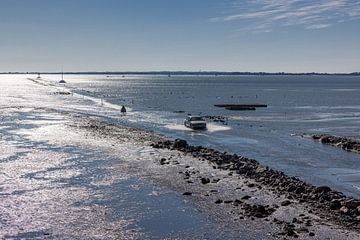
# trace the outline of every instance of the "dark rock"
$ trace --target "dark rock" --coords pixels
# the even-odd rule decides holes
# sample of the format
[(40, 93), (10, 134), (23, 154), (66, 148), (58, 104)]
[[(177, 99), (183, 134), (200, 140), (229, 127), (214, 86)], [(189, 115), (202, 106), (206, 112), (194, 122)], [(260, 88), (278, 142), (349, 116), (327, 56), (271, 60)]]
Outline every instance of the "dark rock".
[(268, 206), (258, 205), (257, 204), (255, 205), (245, 204), (244, 209), (247, 214), (250, 215), (254, 216), (258, 218), (262, 218), (267, 217), (272, 214), (275, 210), (275, 209), (267, 207)]
[(250, 199), (252, 197), (248, 195), (243, 196), (241, 199), (246, 200)]
[(241, 200), (235, 199), (233, 202), (234, 207), (235, 206), (238, 206), (242, 204), (243, 202)]
[(327, 193), (331, 191), (331, 190), (332, 189), (327, 186), (319, 186), (321, 187), (317, 187), (315, 191), (317, 193)]
[(223, 200), (219, 199), (215, 201), (216, 204), (220, 204), (223, 203)]
[(332, 210), (336, 210), (340, 209), (342, 205), (341, 205), (340, 201), (336, 200), (332, 200), (334, 201), (331, 201), (330, 205), (330, 209)]
[(330, 138), (327, 136), (324, 136), (320, 137), (319, 141), (322, 143), (326, 144), (330, 143)]
[(188, 196), (192, 195), (192, 193), (190, 192), (184, 192), (183, 195)]
[(360, 207), (360, 202), (359, 200), (351, 199), (353, 198), (346, 200), (342, 202), (342, 205), (350, 209), (356, 209), (359, 205)]
[(288, 200), (285, 200), (281, 202), (281, 206), (287, 206), (291, 204), (292, 202)]
[(180, 139), (176, 139), (173, 145), (174, 148), (184, 148), (188, 146), (187, 141)]
[(160, 165), (163, 165), (167, 163), (167, 160), (165, 158), (161, 158), (160, 163)]
[(203, 184), (207, 184), (210, 183), (210, 180), (211, 179), (207, 178), (202, 177), (201, 180), (202, 185)]
[(220, 179), (216, 178), (218, 179), (214, 179), (213, 178), (212, 183), (216, 183), (220, 181)]
[(283, 233), (288, 236), (293, 237), (297, 237), (297, 233), (295, 231), (295, 226), (292, 224), (286, 223), (283, 228)]
[(306, 190), (304, 186), (300, 186), (295, 189), (295, 193), (298, 194), (305, 192), (305, 190)]

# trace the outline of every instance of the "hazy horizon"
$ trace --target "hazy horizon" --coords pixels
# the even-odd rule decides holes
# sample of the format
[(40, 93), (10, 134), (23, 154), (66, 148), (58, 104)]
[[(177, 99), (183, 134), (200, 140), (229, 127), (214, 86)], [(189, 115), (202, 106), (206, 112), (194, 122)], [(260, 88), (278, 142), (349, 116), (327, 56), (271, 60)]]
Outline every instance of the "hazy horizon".
[(241, 72), (277, 72), (300, 73), (310, 72), (329, 73), (350, 73), (359, 71), (360, 61), (360, 2), (351, 0), (316, 1), (288, 0), (281, 1), (267, 0), (259, 1), (247, 0), (243, 1), (235, 0), (189, 0), (179, 1), (157, 0), (152, 1), (140, 0), (136, 1), (126, 0), (121, 1), (109, 0), (105, 2), (98, 0), (57, 1), (53, 0), (2, 0), (0, 12), (0, 30), (2, 34), (0, 41), (0, 72), (64, 72), (147, 71), (200, 71)]
[(213, 74), (213, 73), (226, 74), (224, 75), (231, 74), (237, 74), (235, 73), (244, 74), (248, 73), (251, 74), (267, 74), (271, 75), (292, 74), (296, 75), (297, 74), (308, 74), (331, 75), (342, 74), (347, 75), (356, 74), (356, 75), (360, 74), (360, 71), (348, 72), (309, 72), (311, 71), (303, 72), (284, 72), (286, 71), (272, 72), (258, 71), (254, 72), (248, 71), (230, 71), (208, 70), (195, 71), (181, 70), (151, 70), (147, 71), (137, 70), (133, 71), (119, 70), (108, 71), (104, 70), (93, 71), (89, 70), (88, 71), (84, 70), (85, 71), (8, 71), (0, 72), (0, 74), (59, 74), (99, 74), (103, 73), (114, 74), (152, 74), (150, 73), (159, 74), (176, 74), (181, 75), (181, 73), (188, 74), (202, 74), (206, 75), (206, 73)]

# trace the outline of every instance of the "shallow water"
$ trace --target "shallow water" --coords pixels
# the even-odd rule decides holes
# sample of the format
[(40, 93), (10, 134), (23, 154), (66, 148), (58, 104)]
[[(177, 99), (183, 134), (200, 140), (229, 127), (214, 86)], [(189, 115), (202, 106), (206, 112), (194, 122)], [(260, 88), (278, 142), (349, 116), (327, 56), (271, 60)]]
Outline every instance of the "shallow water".
[(184, 200), (182, 194), (154, 184), (144, 179), (136, 178), (129, 174), (123, 161), (131, 162), (146, 153), (133, 146), (132, 153), (126, 152), (132, 145), (117, 146), (116, 153), (112, 150), (112, 155), (104, 153), (101, 145), (108, 147), (109, 143), (82, 135), (76, 130), (66, 127), (69, 123), (67, 118), (53, 111), (16, 108), (2, 108), (0, 129), (0, 239), (194, 239), (231, 239), (235, 234), (224, 232), (191, 204)]
[[(316, 184), (327, 184), (350, 195), (360, 197), (360, 159), (359, 155), (297, 137), (292, 133), (323, 133), (360, 138), (360, 77), (324, 76), (174, 76), (128, 76), (76, 75), (67, 75), (67, 87), (78, 93), (93, 97), (104, 104), (123, 105), (132, 109), (125, 117), (117, 119), (112, 116), (112, 121), (120, 121), (128, 125), (157, 131), (169, 136), (183, 138), (196, 145), (203, 145), (253, 158), (276, 169), (281, 170), (291, 175), (300, 176), (303, 180)], [(182, 122), (187, 114), (220, 115), (228, 118), (228, 125), (210, 122), (208, 131), (195, 132), (183, 127)], [(220, 103), (261, 103), (268, 104), (268, 108), (259, 108), (255, 111), (230, 111), (212, 106)], [(44, 77), (51, 80), (56, 79), (56, 75)], [(183, 111), (186, 113), (175, 113), (175, 111)]]
[[(268, 165), (317, 184), (326, 184), (352, 195), (359, 196), (359, 155), (290, 135), (295, 132), (322, 132), (358, 136), (359, 130), (357, 115), (358, 108), (355, 101), (358, 97), (358, 87), (354, 87), (357, 79), (348, 78), (354, 90), (344, 90), (344, 86), (337, 92), (332, 85), (330, 92), (351, 94), (345, 107), (310, 104), (301, 105), (302, 98), (297, 98), (300, 102), (296, 107), (277, 105), (276, 97), (270, 94), (282, 88), (261, 87), (265, 81), (250, 76), (251, 83), (242, 83), (250, 80), (245, 77), (216, 78), (210, 77), (180, 77), (136, 76), (114, 79), (103, 76), (88, 76), (82, 75), (66, 76), (67, 85), (58, 84), (56, 75), (43, 76), (42, 82), (53, 84), (45, 86), (26, 80), (26, 76), (0, 76), (1, 121), (0, 126), (0, 199), (0, 236), (9, 239), (44, 238), (67, 239), (105, 238), (110, 239), (229, 239), (248, 234), (255, 239), (266, 234), (260, 225), (260, 233), (251, 233), (252, 228), (234, 231), (228, 226), (222, 226), (210, 220), (179, 193), (131, 173), (126, 164), (140, 164), (141, 175), (157, 166), (151, 153), (154, 149), (141, 145), (135, 146), (131, 143), (118, 144), (98, 139), (91, 133), (67, 128), (67, 124), (75, 124), (66, 114), (95, 116), (99, 119), (152, 130), (174, 137), (184, 138), (196, 145), (204, 145), (254, 158)], [(182, 122), (187, 113), (195, 113), (201, 108), (204, 115), (223, 115), (229, 118), (228, 126), (211, 122), (207, 131), (193, 131), (184, 127)], [(213, 107), (211, 104), (229, 102), (234, 103), (255, 102), (267, 103), (270, 107), (253, 112), (232, 112)], [(226, 91), (245, 92), (246, 86), (258, 96), (235, 99), (227, 96)], [(72, 95), (56, 95), (56, 92), (70, 90), (76, 92)], [(125, 116), (118, 112), (124, 103), (129, 111)], [(174, 113), (173, 110), (184, 110), (186, 113)], [(316, 115), (322, 117), (306, 119), (310, 116)], [(196, 105), (198, 97), (202, 105)], [(260, 96), (263, 91), (268, 98)], [(169, 90), (173, 93), (160, 94)], [(283, 115), (284, 107), (287, 112)], [(342, 95), (335, 97), (342, 99)]]
[[(119, 122), (125, 125), (153, 130), (169, 136), (183, 138), (193, 144), (206, 146), (256, 159), (262, 163), (291, 175), (295, 175), (308, 182), (319, 185), (326, 184), (349, 195), (360, 197), (360, 155), (343, 151), (343, 150), (298, 137), (293, 133), (321, 133), (360, 138), (360, 78), (351, 76), (183, 76), (140, 76), (66, 75), (65, 79), (67, 83), (65, 87), (87, 98), (91, 102), (96, 102), (106, 108), (112, 109), (115, 113), (101, 115), (111, 121)], [(217, 123), (209, 123), (209, 131), (192, 131), (183, 127), (183, 120), (188, 114), (217, 115), (228, 117), (228, 125)], [(223, 103), (260, 103), (267, 104), (268, 108), (259, 108), (255, 111), (230, 111), (212, 106)], [(129, 109), (126, 117), (116, 113), (123, 104)], [(50, 82), (57, 82), (59, 75), (47, 75), (42, 78)], [(185, 111), (177, 114), (176, 111)]]

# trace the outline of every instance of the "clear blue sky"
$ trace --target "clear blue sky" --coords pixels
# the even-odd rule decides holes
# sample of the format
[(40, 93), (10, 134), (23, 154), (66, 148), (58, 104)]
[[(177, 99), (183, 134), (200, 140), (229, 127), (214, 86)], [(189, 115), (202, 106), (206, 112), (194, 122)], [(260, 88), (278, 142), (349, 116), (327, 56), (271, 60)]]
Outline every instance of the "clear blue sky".
[(360, 1), (341, 0), (325, 1), (281, 0), (114, 0), (0, 0), (0, 71), (60, 71), (62, 67), (67, 71), (108, 71), (179, 70), (260, 71), (312, 72), (347, 72), (360, 71)]

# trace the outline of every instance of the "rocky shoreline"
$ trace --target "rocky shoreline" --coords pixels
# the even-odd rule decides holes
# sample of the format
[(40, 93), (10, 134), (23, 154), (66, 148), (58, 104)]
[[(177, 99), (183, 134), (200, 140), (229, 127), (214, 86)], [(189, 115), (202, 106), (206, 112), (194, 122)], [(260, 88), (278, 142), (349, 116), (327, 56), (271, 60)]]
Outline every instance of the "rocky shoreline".
[[(276, 238), (285, 236), (305, 239), (309, 238), (322, 239), (327, 233), (336, 234), (329, 239), (343, 239), (344, 235), (349, 239), (355, 239), (360, 230), (360, 201), (333, 190), (327, 186), (316, 186), (303, 182), (299, 178), (288, 176), (282, 172), (270, 169), (255, 160), (199, 146), (191, 146), (184, 140), (178, 139), (174, 140), (155, 133), (138, 129), (126, 129), (120, 126), (91, 120), (81, 125), (87, 129), (104, 137), (108, 140), (114, 137), (118, 140), (130, 137), (139, 144), (147, 145), (160, 155), (158, 159), (153, 155), (157, 170), (149, 175), (149, 180), (153, 179), (168, 186), (182, 194), (186, 198), (191, 199), (200, 208), (210, 212), (217, 220), (222, 219), (225, 225), (236, 222), (240, 224), (231, 226), (242, 227), (252, 223), (263, 225), (264, 231), (268, 231), (273, 228), (271, 235)], [(145, 163), (152, 167), (142, 164), (138, 167), (149, 170), (154, 168), (153, 163)], [(204, 170), (209, 167), (213, 170)]]
[(339, 137), (330, 135), (326, 135), (322, 134), (323, 135), (301, 135), (304, 137), (308, 137), (308, 136), (312, 139), (316, 141), (318, 141), (324, 144), (333, 146), (341, 148), (344, 150), (360, 154), (360, 142), (359, 140), (351, 139), (352, 138)]
[[(173, 140), (160, 141), (151, 145), (155, 148), (163, 148), (180, 151), (197, 158), (207, 160), (214, 164), (214, 168), (231, 171), (229, 174), (237, 174), (253, 180), (258, 184), (249, 184), (248, 187), (257, 187), (266, 186), (270, 187), (272, 191), (280, 195), (284, 195), (290, 200), (281, 201), (282, 206), (290, 205), (295, 201), (307, 204), (310, 208), (309, 212), (317, 214), (347, 228), (360, 231), (360, 200), (345, 196), (343, 193), (333, 190), (327, 186), (314, 186), (306, 183), (295, 177), (288, 176), (282, 172), (273, 170), (261, 164), (255, 160), (239, 156), (235, 154), (222, 153), (218, 151), (198, 146), (189, 146), (185, 140), (178, 139)], [(275, 209), (262, 206), (244, 206), (245, 210), (252, 215), (256, 217), (264, 217), (271, 214)], [(207, 182), (206, 178), (203, 182)]]

